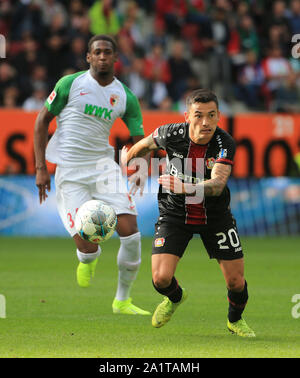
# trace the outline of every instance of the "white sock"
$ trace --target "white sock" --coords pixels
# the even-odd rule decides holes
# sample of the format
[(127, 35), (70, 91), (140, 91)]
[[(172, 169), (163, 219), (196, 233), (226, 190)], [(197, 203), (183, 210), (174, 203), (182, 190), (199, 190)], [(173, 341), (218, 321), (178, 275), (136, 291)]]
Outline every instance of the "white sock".
[(116, 295), (116, 300), (125, 300), (129, 298), (131, 286), (136, 278), (141, 261), (141, 238), (140, 231), (136, 233), (126, 237), (120, 237), (120, 247), (117, 260), (118, 264), (119, 271), (118, 280), (118, 285)]
[(96, 252), (92, 253), (86, 253), (80, 252), (77, 248), (77, 256), (80, 262), (84, 263), (85, 264), (91, 263), (93, 261), (101, 254), (101, 250), (100, 246), (98, 246), (98, 250)]

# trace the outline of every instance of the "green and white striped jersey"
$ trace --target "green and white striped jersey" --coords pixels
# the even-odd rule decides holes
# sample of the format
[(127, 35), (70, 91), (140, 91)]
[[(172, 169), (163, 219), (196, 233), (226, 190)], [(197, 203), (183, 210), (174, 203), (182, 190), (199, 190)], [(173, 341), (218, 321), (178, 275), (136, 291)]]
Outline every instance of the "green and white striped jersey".
[(96, 163), (99, 158), (108, 156), (114, 159), (114, 149), (109, 144), (110, 129), (117, 118), (121, 118), (129, 130), (131, 136), (144, 135), (140, 105), (135, 95), (122, 83), (116, 77), (108, 86), (101, 86), (92, 76), (89, 70), (65, 76), (60, 79), (44, 104), (49, 111), (56, 116), (57, 128), (47, 147), (46, 154), (46, 160), (61, 166), (72, 167)]

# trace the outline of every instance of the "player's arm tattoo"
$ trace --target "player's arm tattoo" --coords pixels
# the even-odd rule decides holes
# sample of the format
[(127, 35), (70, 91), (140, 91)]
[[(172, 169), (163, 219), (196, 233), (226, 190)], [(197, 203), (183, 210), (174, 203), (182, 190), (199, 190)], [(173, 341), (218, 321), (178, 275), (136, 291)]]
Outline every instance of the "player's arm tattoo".
[(154, 150), (158, 149), (158, 147), (154, 141), (152, 135), (150, 135), (135, 143), (127, 153), (127, 163), (131, 160), (138, 157), (142, 157), (146, 155), (150, 152)]
[(213, 168), (211, 174), (211, 179), (208, 180), (204, 182), (204, 195), (207, 196), (220, 196), (227, 183), (229, 177), (231, 173), (231, 167), (232, 166), (219, 163), (216, 163)]

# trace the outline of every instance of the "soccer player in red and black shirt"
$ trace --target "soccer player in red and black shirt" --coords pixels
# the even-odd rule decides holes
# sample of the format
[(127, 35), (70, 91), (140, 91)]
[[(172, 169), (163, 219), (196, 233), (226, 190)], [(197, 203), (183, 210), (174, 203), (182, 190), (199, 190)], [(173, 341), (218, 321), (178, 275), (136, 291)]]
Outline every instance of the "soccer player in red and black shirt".
[(254, 337), (255, 334), (242, 317), (248, 298), (247, 282), (244, 277), (244, 262), (242, 248), (235, 221), (230, 210), (230, 192), (227, 186), (227, 181), (231, 173), (235, 152), (235, 143), (232, 137), (218, 126), (220, 116), (217, 97), (210, 90), (201, 89), (191, 92), (187, 99), (187, 110), (185, 114), (185, 123), (169, 124), (158, 127), (152, 134), (135, 144), (128, 152), (125, 147), (122, 153), (122, 162), (128, 164), (131, 159), (143, 156), (153, 150), (162, 149), (167, 153), (167, 162), (166, 173), (159, 177), (160, 188), (158, 198), (160, 216), (156, 224), (152, 250), (152, 275), (154, 288), (165, 297), (154, 313), (151, 324), (158, 328), (167, 323), (176, 309), (187, 297), (186, 290), (182, 288), (174, 277), (177, 265), (193, 235), (199, 233), (210, 258), (217, 258), (227, 286), (229, 306), (227, 326), (231, 332), (246, 337)]

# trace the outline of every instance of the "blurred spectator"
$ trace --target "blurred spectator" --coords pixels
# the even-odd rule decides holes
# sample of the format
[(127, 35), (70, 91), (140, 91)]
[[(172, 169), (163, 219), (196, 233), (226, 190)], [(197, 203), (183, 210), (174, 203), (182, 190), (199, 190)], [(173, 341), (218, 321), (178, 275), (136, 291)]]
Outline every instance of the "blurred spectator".
[(173, 36), (180, 37), (181, 33), (181, 27), (185, 24), (185, 20), (187, 15), (188, 9), (186, 0), (156, 0), (156, 17), (164, 21), (166, 25), (166, 31)]
[(235, 17), (231, 15), (228, 19), (228, 23), (230, 36), (227, 46), (227, 51), (231, 61), (232, 71), (232, 80), (234, 84), (237, 80), (238, 74), (241, 66), (245, 64), (246, 61), (245, 52), (242, 47), (241, 40), (238, 28), (238, 22)]
[(280, 35), (281, 33), (283, 39), (286, 41), (290, 40), (290, 24), (288, 19), (287, 14), (286, 4), (284, 0), (276, 0), (272, 2), (272, 10), (270, 15), (269, 13), (267, 17), (266, 17), (264, 25), (265, 25), (265, 35), (267, 36), (270, 28), (272, 27), (270, 26), (277, 25), (280, 29)]
[(257, 110), (261, 109), (261, 88), (264, 82), (264, 72), (261, 65), (258, 60), (256, 52), (253, 50), (249, 50), (246, 54), (246, 63), (240, 71), (238, 75), (236, 89), (236, 99), (240, 100), (246, 104), (251, 110)]
[(170, 70), (171, 76), (169, 86), (168, 86), (171, 99), (175, 102), (178, 101), (182, 94), (187, 90), (188, 84), (188, 79), (194, 75), (192, 69), (188, 60), (184, 55), (186, 48), (182, 40), (177, 40), (173, 42), (173, 43), (168, 63)]
[(254, 50), (257, 55), (258, 56), (260, 52), (259, 40), (258, 38), (253, 20), (250, 15), (247, 14), (242, 16), (240, 20), (239, 27), (239, 31), (240, 43), (242, 51), (243, 51), (250, 50), (248, 49)]
[(134, 43), (133, 42), (127, 35), (123, 34), (118, 36), (118, 54), (119, 58), (117, 64), (116, 62), (115, 69), (116, 75), (126, 82), (126, 78), (129, 73), (130, 73), (131, 67), (135, 57), (134, 47)]
[(39, 4), (32, 0), (24, 1), (15, 2), (12, 15), (10, 28), (11, 34), (10, 36), (12, 40), (21, 40), (24, 34), (25, 33), (29, 33), (37, 40), (42, 39), (43, 35), (44, 27), (41, 10)]
[(170, 69), (167, 59), (164, 56), (162, 48), (160, 45), (154, 45), (149, 55), (145, 58), (144, 73), (145, 78), (149, 80), (150, 84), (150, 92), (151, 90), (150, 99), (150, 107), (156, 108), (159, 106), (160, 102), (164, 100), (164, 98), (168, 96), (167, 86), (171, 80)]
[[(131, 69), (127, 77), (127, 81), (126, 82), (129, 87), (139, 100), (144, 102), (146, 99), (147, 103), (149, 101), (148, 96), (148, 91), (149, 87), (147, 81), (143, 75), (144, 65), (144, 60), (145, 59), (136, 57), (133, 61), (132, 64)], [(144, 103), (144, 107), (146, 106)]]
[(52, 35), (47, 41), (47, 47), (45, 57), (46, 55), (46, 66), (49, 77), (48, 79), (51, 88), (61, 76), (62, 71), (68, 67), (68, 53), (66, 49), (66, 46), (63, 39), (58, 35)]
[(6, 36), (8, 36), (10, 29), (10, 25), (11, 17), (13, 10), (13, 8), (11, 3), (9, 0), (5, 0), (0, 2), (0, 34)]
[(157, 44), (152, 47), (149, 55), (145, 58), (144, 73), (145, 76), (148, 80), (153, 81), (151, 80), (162, 82), (167, 84), (171, 81), (170, 68), (167, 59), (165, 58), (163, 50), (161, 45)]
[(75, 69), (75, 71), (81, 71), (86, 70), (88, 69), (88, 65), (86, 59), (86, 52), (87, 48), (85, 39), (80, 36), (76, 36), (78, 37), (75, 37), (71, 40), (70, 51), (67, 56), (67, 58), (68, 64), (67, 62), (68, 67), (71, 67)]
[(271, 110), (275, 112), (294, 113), (300, 113), (300, 99), (299, 86), (297, 86), (297, 78), (294, 73), (290, 73), (288, 77), (275, 93), (273, 101)]
[(42, 85), (46, 86), (48, 90), (50, 89), (48, 86), (48, 79), (47, 70), (45, 66), (44, 65), (36, 64), (37, 65), (33, 65), (31, 72), (27, 75), (19, 75), (18, 86), (20, 92), (19, 99), (22, 104), (25, 100), (27, 98), (31, 95), (33, 91), (35, 86), (39, 84)]
[(17, 84), (17, 78), (16, 69), (11, 65), (4, 61), (0, 62), (0, 102), (3, 106), (4, 100), (4, 93), (7, 88), (18, 85)]
[(267, 109), (270, 109), (271, 104), (275, 96), (277, 91), (284, 85), (286, 80), (292, 72), (292, 68), (288, 59), (283, 56), (280, 48), (276, 47), (272, 47), (269, 52), (269, 55), (263, 60), (262, 65), (264, 72), (265, 78), (264, 91), (266, 102)]
[(119, 34), (120, 35), (124, 34), (129, 37), (134, 45), (134, 48), (137, 54), (143, 55), (145, 47), (145, 36), (143, 32), (143, 24), (145, 21), (139, 8), (135, 1), (129, 1), (127, 5), (124, 19), (122, 28), (120, 29)]
[(292, 35), (300, 33), (300, 0), (291, 0), (290, 5), (290, 14), (288, 15), (288, 19), (291, 32)]
[(34, 88), (34, 86), (39, 85), (44, 85), (47, 91), (51, 89), (53, 89), (48, 86), (48, 75), (46, 67), (43, 65), (36, 65), (32, 70), (30, 77), (28, 79), (28, 87), (29, 85), (32, 92)]
[(152, 14), (155, 7), (156, 0), (136, 0), (136, 1), (140, 8), (141, 8), (148, 14), (146, 15)]
[(169, 37), (166, 31), (165, 21), (161, 18), (156, 18), (153, 24), (153, 28), (150, 33), (146, 39), (146, 49), (148, 50), (152, 48), (153, 46), (158, 44), (161, 45), (164, 50), (166, 50), (168, 46)]
[(249, 2), (245, 1), (238, 1), (238, 3), (236, 9), (235, 16), (237, 20), (241, 20), (241, 18), (245, 16), (250, 14), (250, 11)]
[(285, 80), (292, 72), (292, 68), (290, 64), (288, 59), (283, 56), (282, 51), (279, 47), (276, 46), (271, 48), (268, 56), (264, 59), (263, 64), (264, 73), (267, 81), (267, 85), (270, 90), (273, 91), (279, 88)]
[(35, 84), (33, 92), (31, 96), (24, 101), (23, 106), (22, 106), (25, 111), (39, 111), (43, 106), (45, 102), (47, 95), (48, 92), (45, 85), (41, 83), (36, 83), (38, 84)]
[(212, 16), (211, 29), (211, 38), (213, 42), (213, 45), (208, 54), (209, 69), (210, 77), (210, 87), (221, 96), (224, 100), (229, 101), (232, 93), (231, 82), (231, 63), (229, 55), (227, 51), (227, 46), (230, 39), (230, 32), (229, 25), (227, 21), (227, 13), (222, 7), (214, 9)]
[(228, 14), (232, 9), (232, 5), (230, 0), (215, 0), (214, 3), (214, 7), (218, 9), (222, 9), (226, 13)]
[(90, 1), (74, 0), (69, 0), (71, 1), (66, 1), (66, 2), (68, 6), (68, 12), (70, 16), (71, 17), (75, 15), (81, 16), (85, 14), (87, 10), (89, 3), (93, 3), (95, 1), (88, 2)]
[(20, 105), (18, 101), (19, 94), (19, 90), (17, 86), (9, 86), (4, 90), (3, 97), (3, 102), (2, 107), (5, 108), (14, 108), (19, 106)]
[(194, 77), (190, 77), (188, 81), (188, 86), (185, 92), (182, 92), (180, 99), (176, 102), (173, 102), (172, 110), (180, 112), (182, 115), (186, 110), (186, 100), (187, 96), (191, 93), (191, 91), (195, 90), (201, 87), (197, 77), (195, 75)]
[(49, 39), (51, 36), (56, 35), (60, 36), (64, 41), (66, 44), (67, 42), (67, 31), (68, 29), (65, 23), (63, 15), (59, 13), (55, 13), (51, 18), (45, 29), (45, 39)]
[(13, 64), (17, 71), (19, 76), (25, 76), (25, 80), (29, 76), (33, 68), (37, 64), (46, 64), (46, 60), (44, 55), (40, 49), (37, 41), (31, 37), (29, 37), (22, 41), (23, 48), (21, 52), (16, 55), (13, 59)]
[[(300, 60), (299, 58), (295, 58), (291, 56), (289, 59), (289, 62), (291, 66), (292, 70), (296, 76), (296, 80), (298, 88), (300, 89)], [(300, 48), (299, 46), (298, 50), (299, 56), (300, 54)]]
[(90, 31), (90, 20), (89, 16), (85, 13), (78, 15), (73, 15), (71, 19), (71, 27), (69, 31), (69, 39), (71, 40), (76, 37), (83, 37), (87, 46), (88, 42), (93, 35)]
[(167, 96), (165, 96), (162, 101), (158, 104), (158, 110), (162, 111), (169, 112), (173, 110), (173, 102), (171, 98)]
[(228, 53), (232, 58), (234, 61), (235, 59), (234, 57), (241, 55), (242, 51), (240, 34), (239, 33), (237, 20), (233, 17), (228, 18), (229, 34), (229, 40), (227, 45), (227, 49)]
[(168, 97), (168, 92), (166, 86), (163, 82), (157, 81), (153, 81), (155, 82), (150, 82), (150, 98), (149, 105), (150, 103), (150, 108), (155, 109), (159, 109), (159, 108), (164, 100)]
[(116, 12), (112, 4), (112, 0), (96, 0), (92, 6), (89, 10), (89, 15), (91, 23), (90, 28), (91, 33), (95, 35), (98, 34), (106, 34), (117, 35), (120, 29), (120, 23)]
[[(63, 75), (86, 69), (86, 50), (89, 39), (95, 34), (110, 34), (115, 36), (119, 43), (119, 58), (116, 64), (116, 76), (123, 80), (139, 97), (143, 108), (164, 109), (178, 108), (185, 103), (182, 99), (194, 85), (208, 87), (216, 91), (220, 99), (220, 108), (230, 111), (234, 101), (242, 99), (250, 110), (263, 108), (262, 110), (286, 109), (278, 97), (293, 99), (300, 86), (300, 59), (291, 58), (291, 40), (293, 34), (300, 34), (300, 0), (126, 0), (0, 0), (0, 33), (6, 37), (6, 60), (0, 62), (0, 103), (8, 107), (21, 105), (32, 95), (35, 87), (45, 85), (48, 93), (59, 78)], [(262, 69), (265, 79), (262, 83)]]
[(36, 2), (38, 4), (41, 11), (43, 24), (47, 27), (52, 23), (53, 18), (57, 16), (58, 14), (61, 18), (61, 25), (65, 28), (67, 27), (68, 23), (68, 18), (67, 13), (65, 8), (59, 1), (53, 0), (35, 0), (35, 4)]
[(290, 39), (287, 39), (287, 37), (283, 31), (282, 27), (279, 25), (273, 24), (275, 25), (270, 26), (268, 33), (268, 39), (265, 48), (265, 52), (269, 49), (276, 47), (280, 48), (283, 53), (284, 56), (288, 56), (291, 48), (290, 45)]
[(188, 4), (185, 20), (185, 24), (182, 28), (187, 27), (191, 25), (196, 26), (202, 29), (202, 30), (206, 28), (209, 23), (209, 17), (205, 11), (206, 11), (206, 5), (204, 0), (187, 0), (187, 6)]

